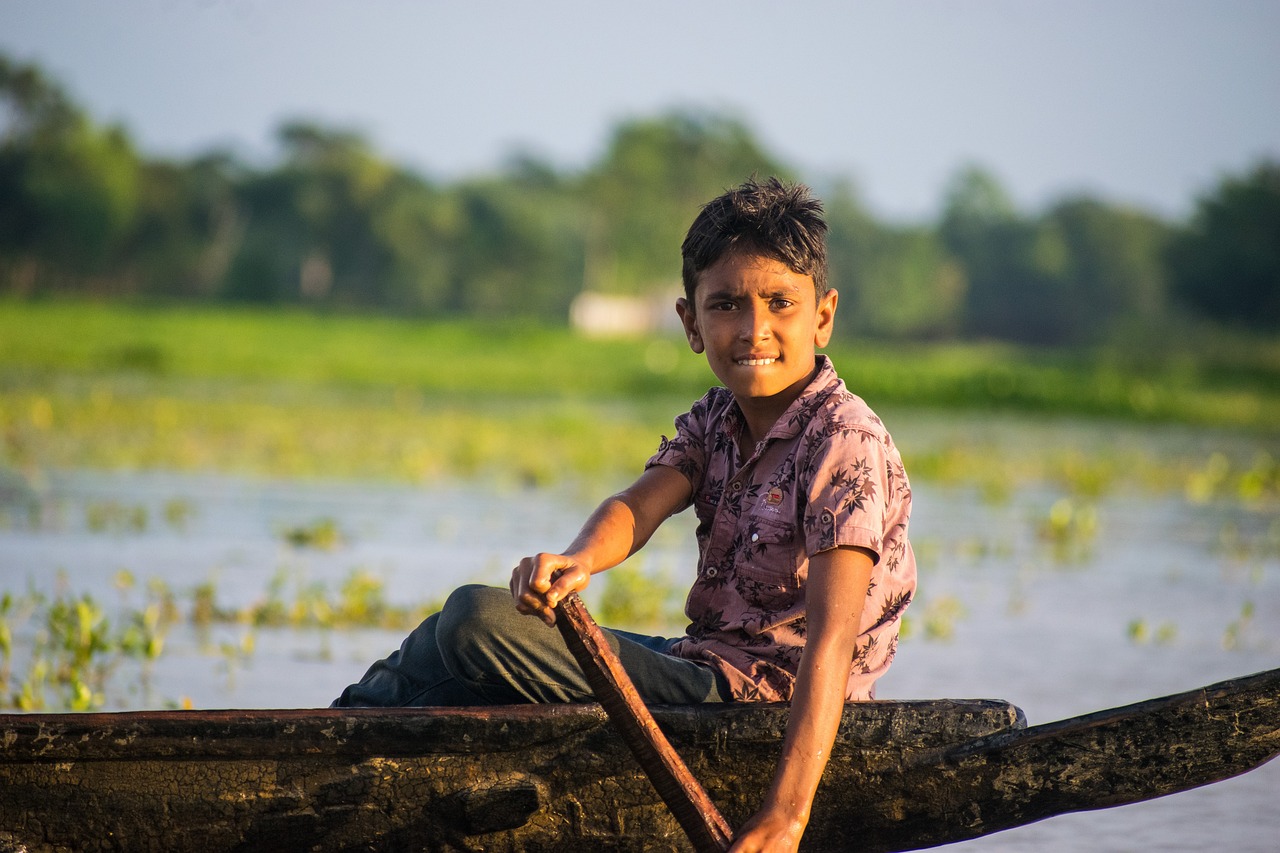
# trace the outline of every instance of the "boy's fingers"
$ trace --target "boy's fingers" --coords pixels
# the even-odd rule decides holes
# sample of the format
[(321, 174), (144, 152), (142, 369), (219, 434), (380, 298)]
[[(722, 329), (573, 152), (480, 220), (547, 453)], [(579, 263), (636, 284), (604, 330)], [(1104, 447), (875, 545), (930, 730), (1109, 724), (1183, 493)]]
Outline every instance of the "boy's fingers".
[(539, 553), (534, 557), (524, 559), (530, 563), (530, 588), (538, 593), (546, 593), (552, 586), (556, 576), (559, 572), (573, 564), (566, 557), (556, 554)]
[(572, 593), (584, 589), (590, 580), (587, 574), (582, 568), (575, 565), (570, 565), (559, 573), (545, 596), (548, 605), (553, 608), (562, 600)]
[(537, 616), (549, 625), (555, 624), (554, 607), (569, 594), (586, 586), (588, 575), (567, 556), (555, 554), (541, 553), (531, 557), (524, 558), (513, 571), (510, 587), (519, 612)]

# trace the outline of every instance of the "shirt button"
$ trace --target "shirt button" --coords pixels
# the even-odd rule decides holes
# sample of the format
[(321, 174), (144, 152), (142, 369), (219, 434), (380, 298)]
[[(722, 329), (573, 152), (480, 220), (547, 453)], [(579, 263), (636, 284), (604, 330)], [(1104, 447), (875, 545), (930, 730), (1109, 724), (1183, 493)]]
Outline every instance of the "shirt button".
[(718, 570), (714, 567), (710, 567), (706, 569), (705, 574), (707, 577), (714, 578), (718, 574)]
[(759, 534), (757, 533), (753, 533), (750, 538), (752, 542), (755, 542), (759, 540)]
[(732, 489), (734, 492), (738, 492), (742, 490), (743, 486), (741, 481), (735, 481), (732, 485)]

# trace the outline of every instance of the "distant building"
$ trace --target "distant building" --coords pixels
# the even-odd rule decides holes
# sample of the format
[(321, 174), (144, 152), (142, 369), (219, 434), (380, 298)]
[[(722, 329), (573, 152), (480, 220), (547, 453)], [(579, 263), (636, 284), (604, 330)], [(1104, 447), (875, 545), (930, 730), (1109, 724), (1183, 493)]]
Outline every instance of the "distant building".
[(664, 289), (647, 295), (639, 296), (609, 294), (592, 291), (583, 291), (573, 301), (570, 307), (570, 323), (573, 328), (591, 337), (638, 337), (657, 332), (679, 332), (680, 324), (675, 309), (675, 302), (680, 294), (679, 289)]

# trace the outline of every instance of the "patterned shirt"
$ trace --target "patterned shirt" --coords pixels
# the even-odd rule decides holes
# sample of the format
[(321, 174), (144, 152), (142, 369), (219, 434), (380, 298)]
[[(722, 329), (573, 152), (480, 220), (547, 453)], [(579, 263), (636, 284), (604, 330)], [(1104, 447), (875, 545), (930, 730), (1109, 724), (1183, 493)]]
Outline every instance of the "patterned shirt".
[(907, 536), (911, 492), (899, 454), (881, 421), (860, 398), (849, 392), (825, 355), (819, 355), (817, 375), (743, 462), (739, 442), (748, 440), (744, 417), (728, 389), (716, 387), (676, 420), (675, 438), (663, 437), (659, 450), (646, 464), (673, 467), (692, 483), (699, 551), (697, 576), (685, 604), (690, 624), (670, 653), (683, 658), (706, 661), (725, 675), (736, 699), (744, 701), (789, 701), (807, 635), (805, 589), (810, 557), (841, 545), (869, 549), (876, 557), (846, 691), (848, 702), (873, 698), (875, 680), (886, 671), (895, 653), (901, 616), (915, 594), (916, 564)]

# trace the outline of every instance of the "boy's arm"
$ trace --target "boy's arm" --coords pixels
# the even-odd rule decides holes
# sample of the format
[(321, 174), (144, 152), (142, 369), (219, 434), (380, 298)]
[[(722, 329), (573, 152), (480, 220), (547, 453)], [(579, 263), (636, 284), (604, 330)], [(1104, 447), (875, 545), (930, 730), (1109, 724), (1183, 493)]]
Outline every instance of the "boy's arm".
[(518, 611), (541, 617), (549, 626), (555, 623), (554, 608), (568, 594), (585, 588), (593, 574), (617, 565), (642, 547), (661, 524), (674, 512), (688, 503), (692, 490), (691, 482), (674, 468), (655, 464), (646, 470), (629, 488), (605, 500), (590, 516), (577, 536), (563, 554), (540, 553), (523, 559), (513, 572), (510, 586)]
[(740, 830), (730, 853), (758, 853), (780, 851), (795, 852), (809, 818), (811, 804), (834, 742), (843, 710), (848, 677), (873, 564), (872, 552), (857, 548), (842, 547), (816, 554), (810, 562), (806, 593), (808, 635), (794, 690), (782, 757), (762, 807)]

